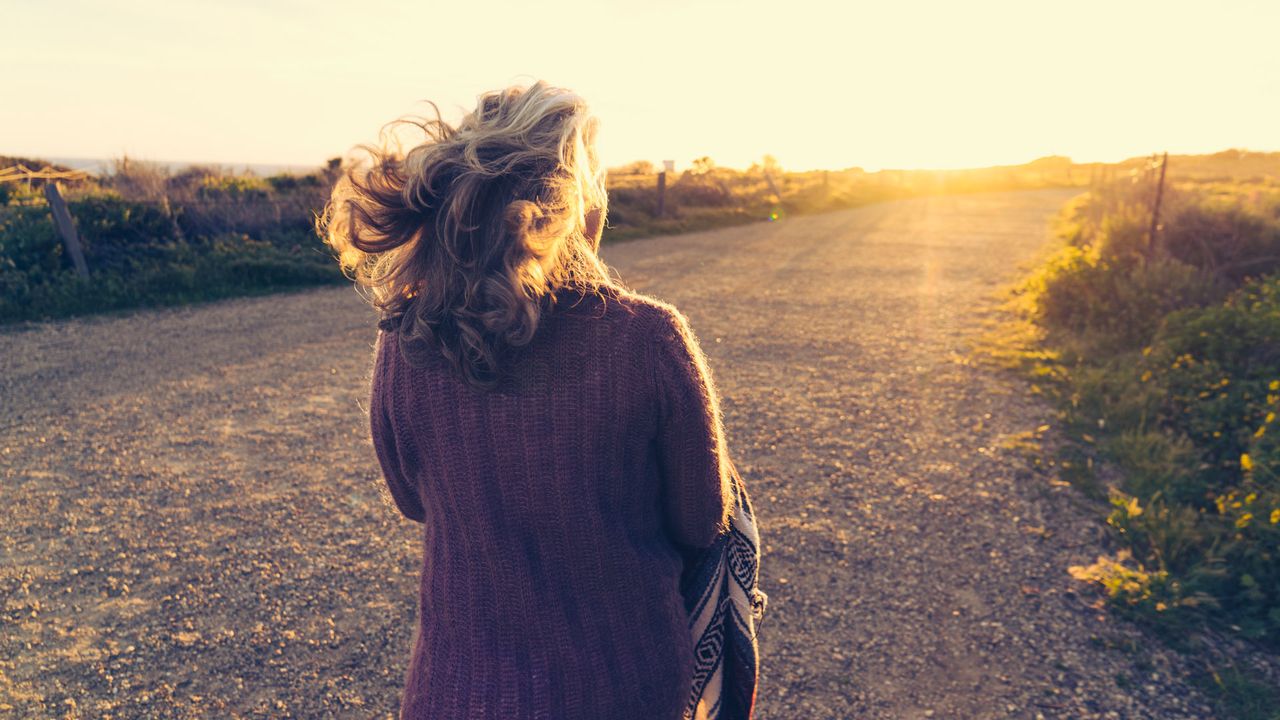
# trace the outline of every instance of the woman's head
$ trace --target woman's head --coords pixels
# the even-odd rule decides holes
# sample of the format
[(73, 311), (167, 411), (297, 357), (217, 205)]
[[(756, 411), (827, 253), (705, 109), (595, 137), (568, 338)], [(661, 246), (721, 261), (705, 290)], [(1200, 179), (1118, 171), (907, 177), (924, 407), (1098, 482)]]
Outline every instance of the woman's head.
[(453, 127), (439, 118), (412, 122), (427, 134), (425, 141), (405, 152), (365, 146), (370, 161), (353, 166), (337, 184), (320, 223), (321, 232), (353, 279), (369, 289), (372, 303), (384, 313), (384, 327), (399, 327), (402, 349), (440, 350), (473, 386), (489, 387), (499, 379), (506, 350), (530, 342), (554, 290), (567, 287), (595, 293), (614, 284), (596, 253), (607, 209), (604, 173), (595, 151), (597, 122), (584, 101), (574, 93), (539, 82), (527, 88), (514, 87), (480, 96), (477, 108)]

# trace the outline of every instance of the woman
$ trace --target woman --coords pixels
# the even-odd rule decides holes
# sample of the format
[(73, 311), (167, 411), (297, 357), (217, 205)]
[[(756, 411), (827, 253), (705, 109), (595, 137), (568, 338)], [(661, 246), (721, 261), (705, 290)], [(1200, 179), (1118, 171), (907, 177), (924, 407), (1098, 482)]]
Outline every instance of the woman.
[(326, 238), (381, 313), (370, 404), (372, 440), (391, 495), (402, 514), (424, 525), (419, 625), (401, 707), (401, 717), (438, 719), (677, 720), (689, 701), (694, 665), (689, 619), (679, 588), (685, 555), (712, 544), (728, 529), (736, 491), (711, 376), (687, 322), (673, 307), (621, 288), (597, 255), (608, 202), (594, 143), (597, 123), (580, 97), (539, 83), (488, 94), (455, 128), (437, 118), (420, 123), (429, 138), (403, 155), (372, 149), (373, 163), (347, 173), (335, 188), (323, 225)]

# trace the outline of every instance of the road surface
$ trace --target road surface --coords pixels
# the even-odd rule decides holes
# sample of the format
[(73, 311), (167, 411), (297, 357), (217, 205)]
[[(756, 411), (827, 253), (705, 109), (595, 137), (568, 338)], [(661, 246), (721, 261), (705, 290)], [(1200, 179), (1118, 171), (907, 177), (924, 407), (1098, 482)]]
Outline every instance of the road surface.
[[(1105, 549), (1098, 523), (1071, 488), (1032, 468), (1020, 445), (1053, 417), (1020, 380), (974, 363), (970, 350), (995, 306), (991, 296), (1048, 242), (1047, 221), (1070, 193), (1047, 191), (915, 199), (723, 230), (616, 244), (604, 253), (631, 286), (679, 305), (703, 343), (722, 396), (729, 442), (757, 505), (764, 545), (761, 583), (772, 599), (761, 637), (760, 719), (863, 718), (1209, 717), (1210, 711), (1183, 682), (1181, 660), (1099, 610), (1095, 596), (1068, 577), (1068, 565), (1090, 562)], [(0, 596), (5, 598), (0, 639), (0, 715), (339, 717), (388, 716), (395, 706), (411, 641), (419, 548), (415, 526), (398, 518), (382, 491), (363, 415), (374, 318), (350, 288), (323, 289), (193, 307), (0, 330), (0, 554)]]

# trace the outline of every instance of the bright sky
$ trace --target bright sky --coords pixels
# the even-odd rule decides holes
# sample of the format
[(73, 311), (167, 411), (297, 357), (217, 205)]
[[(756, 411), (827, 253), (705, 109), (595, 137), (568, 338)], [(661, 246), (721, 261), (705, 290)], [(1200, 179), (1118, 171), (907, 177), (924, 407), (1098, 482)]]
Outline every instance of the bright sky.
[(960, 167), (1023, 162), (1047, 154), (1067, 154), (1078, 161), (1115, 160), (1156, 151), (1211, 152), (1231, 147), (1280, 150), (1280, 2), (1010, 1), (707, 0), (414, 2), (297, 0), (59, 0), (1, 0), (0, 153), (68, 157), (115, 157), (243, 163), (315, 164), (376, 137), (379, 126), (432, 98), (454, 119), (483, 91), (538, 78), (582, 92), (604, 121), (600, 148), (608, 164), (710, 156), (720, 165), (744, 167), (770, 152), (787, 168)]

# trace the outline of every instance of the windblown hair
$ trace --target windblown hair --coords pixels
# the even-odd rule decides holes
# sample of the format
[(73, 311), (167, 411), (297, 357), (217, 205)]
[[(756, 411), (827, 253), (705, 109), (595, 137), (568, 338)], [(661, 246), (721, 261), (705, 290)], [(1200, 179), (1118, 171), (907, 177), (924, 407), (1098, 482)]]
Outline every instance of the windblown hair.
[(597, 254), (598, 234), (588, 231), (588, 216), (603, 226), (607, 209), (604, 172), (594, 150), (597, 121), (579, 95), (538, 82), (527, 88), (513, 87), (480, 96), (477, 108), (453, 127), (442, 120), (436, 107), (434, 119), (400, 120), (422, 128), (427, 140), (404, 153), (388, 147), (363, 146), (371, 161), (348, 169), (336, 185), (318, 227), (350, 278), (368, 290), (369, 301), (382, 312), (381, 328), (398, 331), (401, 351), (412, 363), (424, 352), (439, 350), (474, 388), (491, 389), (502, 379), (509, 350), (529, 343), (558, 289), (571, 288), (586, 294), (615, 289), (615, 282)]

